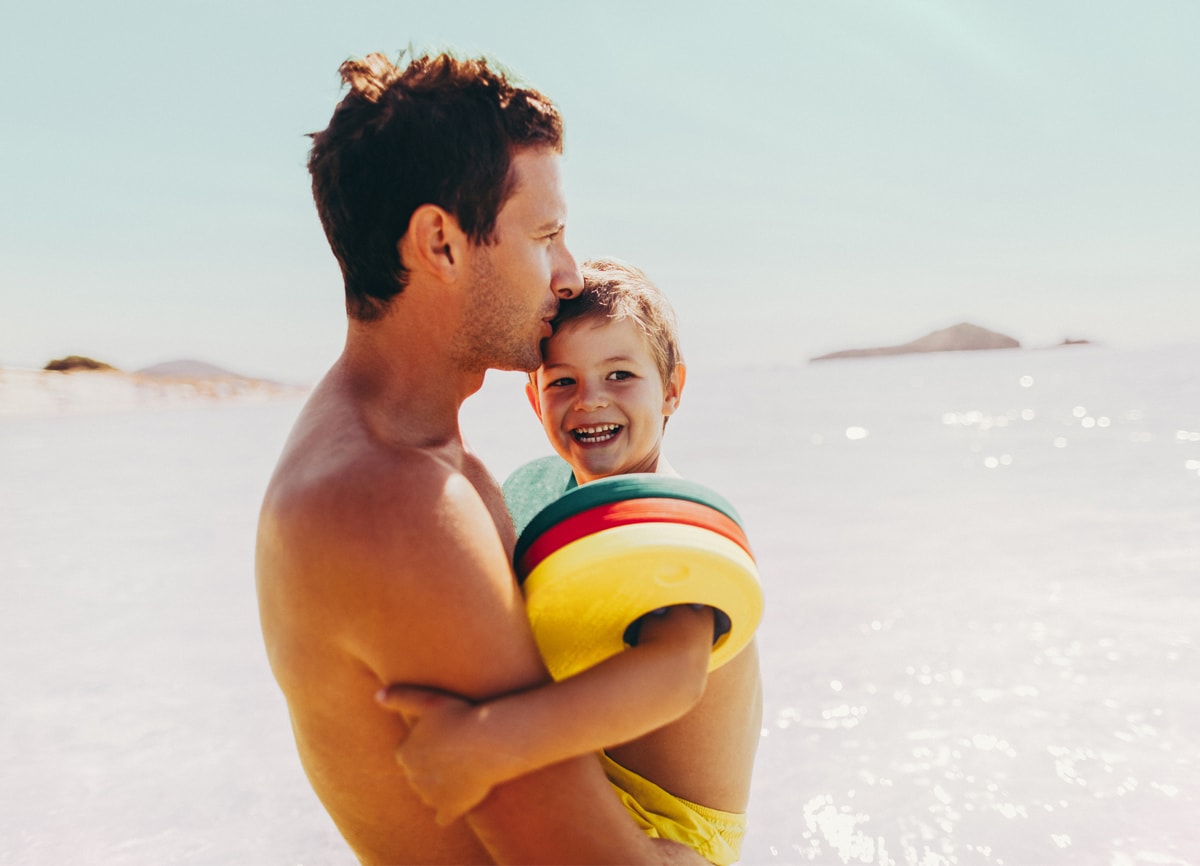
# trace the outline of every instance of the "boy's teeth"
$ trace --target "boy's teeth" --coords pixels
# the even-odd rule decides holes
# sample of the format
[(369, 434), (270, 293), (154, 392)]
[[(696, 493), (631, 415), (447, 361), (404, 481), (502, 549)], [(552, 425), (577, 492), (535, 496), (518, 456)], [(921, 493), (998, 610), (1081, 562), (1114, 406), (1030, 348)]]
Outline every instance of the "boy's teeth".
[(621, 425), (613, 424), (602, 425), (586, 426), (575, 428), (572, 432), (577, 440), (586, 441), (605, 441), (612, 438), (621, 429)]

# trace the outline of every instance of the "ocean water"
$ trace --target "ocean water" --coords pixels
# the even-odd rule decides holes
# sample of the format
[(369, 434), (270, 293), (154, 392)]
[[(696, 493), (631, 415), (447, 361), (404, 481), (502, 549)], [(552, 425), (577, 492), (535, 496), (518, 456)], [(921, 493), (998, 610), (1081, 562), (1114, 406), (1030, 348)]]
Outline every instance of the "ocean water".
[[(685, 475), (712, 485), (738, 505), (756, 550), (768, 600), (761, 640), (767, 697), (743, 863), (750, 864), (1200, 864), (1200, 382), (1200, 346), (1134, 352), (1093, 347), (889, 358), (772, 368), (695, 368), (667, 436), (671, 461)], [(251, 568), (258, 500), (299, 403), (150, 409), (0, 418), (0, 667), (0, 864), (350, 864), (354, 862), (311, 792), (295, 757), (284, 704), (270, 676), (260, 640)], [(463, 413), (469, 438), (499, 476), (547, 450), (515, 376), (494, 376)]]

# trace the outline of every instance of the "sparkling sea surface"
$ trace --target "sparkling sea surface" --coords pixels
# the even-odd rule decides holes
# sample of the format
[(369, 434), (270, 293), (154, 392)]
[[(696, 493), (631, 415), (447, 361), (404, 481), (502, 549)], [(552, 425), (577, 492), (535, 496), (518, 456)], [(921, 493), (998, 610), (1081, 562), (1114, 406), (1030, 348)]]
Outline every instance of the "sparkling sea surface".
[[(1085, 347), (868, 359), (770, 368), (692, 368), (682, 405), (667, 431), (667, 453), (681, 474), (715, 487), (739, 508), (755, 548), (768, 600), (760, 635), (767, 700), (743, 864), (1200, 864), (1200, 346), (1138, 351)], [(296, 758), (283, 702), (267, 668), (258, 627), (252, 561), (258, 502), (299, 401), (197, 408), (141, 406), (0, 418), (0, 665), (0, 864), (354, 864), (307, 784)], [(548, 450), (514, 375), (493, 375), (464, 412), (467, 434), (498, 477)]]

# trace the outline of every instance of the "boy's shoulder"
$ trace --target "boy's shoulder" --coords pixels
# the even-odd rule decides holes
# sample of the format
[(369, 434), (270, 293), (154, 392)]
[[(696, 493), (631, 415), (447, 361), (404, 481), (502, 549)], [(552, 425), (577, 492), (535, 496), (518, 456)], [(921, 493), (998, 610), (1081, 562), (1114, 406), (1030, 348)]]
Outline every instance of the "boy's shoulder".
[(502, 486), (503, 495), (518, 536), (532, 518), (547, 505), (559, 498), (564, 492), (578, 486), (570, 465), (557, 455), (549, 455), (526, 463), (511, 473)]

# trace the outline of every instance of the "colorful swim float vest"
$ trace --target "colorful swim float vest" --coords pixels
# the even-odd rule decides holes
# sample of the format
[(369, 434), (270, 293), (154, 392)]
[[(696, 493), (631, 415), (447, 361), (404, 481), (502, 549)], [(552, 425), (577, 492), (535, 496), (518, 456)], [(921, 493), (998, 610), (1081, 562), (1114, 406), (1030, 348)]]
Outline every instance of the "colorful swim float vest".
[(717, 669), (748, 645), (762, 617), (763, 599), (757, 568), (739, 516), (729, 501), (699, 483), (654, 473), (611, 476), (571, 489), (537, 513), (520, 534), (514, 552), (515, 572), (524, 592), (529, 620), (542, 657), (555, 679), (564, 679), (601, 661), (636, 643), (637, 626), (645, 615), (670, 605), (699, 604), (714, 608), (718, 625), (709, 670)]

